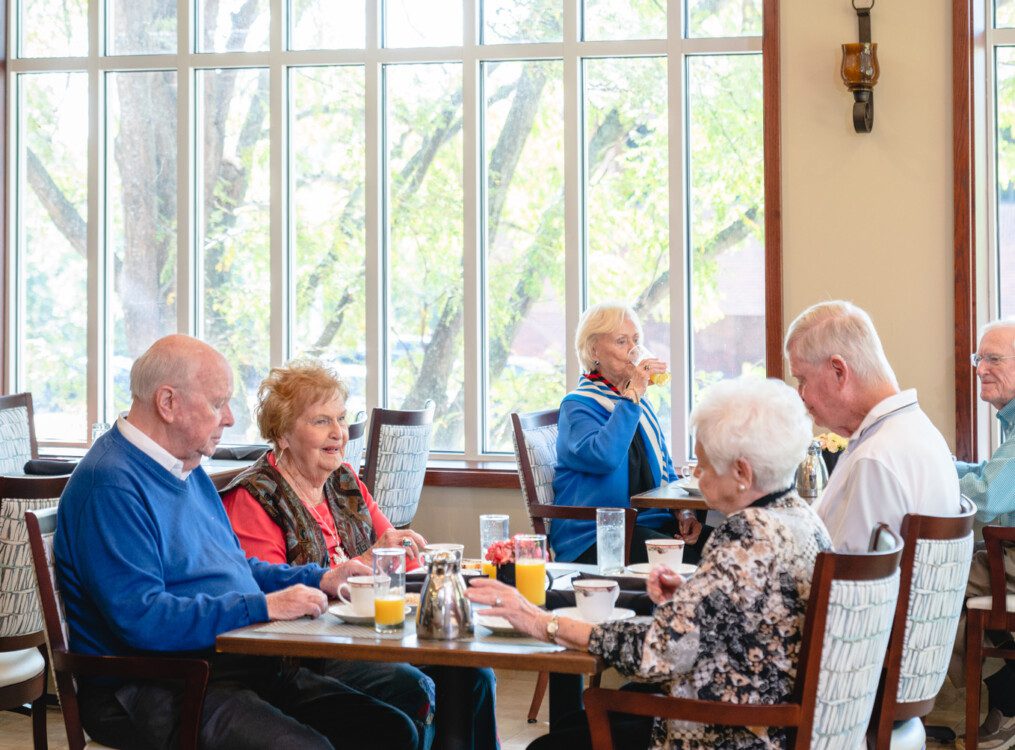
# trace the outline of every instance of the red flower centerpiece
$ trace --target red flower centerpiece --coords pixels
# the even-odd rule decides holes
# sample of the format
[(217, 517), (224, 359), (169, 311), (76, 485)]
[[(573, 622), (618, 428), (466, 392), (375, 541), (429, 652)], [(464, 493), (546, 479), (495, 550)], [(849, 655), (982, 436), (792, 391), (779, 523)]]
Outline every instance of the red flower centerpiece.
[(495, 566), (496, 574), (496, 579), (509, 585), (515, 585), (515, 562), (514, 539), (493, 542), (488, 548), (486, 554), (486, 560), (490, 562)]

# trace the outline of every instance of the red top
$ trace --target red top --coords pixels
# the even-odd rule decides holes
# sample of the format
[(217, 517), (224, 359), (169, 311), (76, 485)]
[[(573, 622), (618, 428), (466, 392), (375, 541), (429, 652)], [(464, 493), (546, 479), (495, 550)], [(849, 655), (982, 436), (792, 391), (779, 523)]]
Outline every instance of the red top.
[[(223, 497), (225, 509), (241, 546), (248, 558), (257, 558), (265, 562), (279, 564), (287, 563), (285, 540), (283, 531), (248, 491), (238, 486)], [(334, 568), (334, 553), (340, 540), (337, 534), (334, 520), (326, 503), (307, 509), (318, 523), (326, 540), (329, 561)], [(367, 506), (376, 536), (380, 537), (393, 526), (378, 506), (361, 480), (357, 477), (357, 484)], [(413, 570), (419, 566), (418, 562), (407, 560), (407, 570)], [(267, 458), (270, 464), (277, 468), (273, 452), (269, 452)]]

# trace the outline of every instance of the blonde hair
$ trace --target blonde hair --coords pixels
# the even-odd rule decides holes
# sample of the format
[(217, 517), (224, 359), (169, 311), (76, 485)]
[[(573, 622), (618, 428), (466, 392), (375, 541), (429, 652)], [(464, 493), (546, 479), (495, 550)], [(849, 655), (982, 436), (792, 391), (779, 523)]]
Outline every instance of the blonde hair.
[(590, 306), (580, 318), (575, 337), (575, 349), (584, 372), (590, 372), (596, 368), (596, 360), (592, 352), (597, 336), (614, 332), (628, 319), (633, 323), (640, 338), (643, 334), (641, 321), (632, 306), (618, 302), (605, 302)]
[(258, 405), (256, 411), (257, 422), (261, 435), (273, 445), (277, 447), (280, 439), (292, 429), (296, 421), (306, 408), (314, 404), (328, 401), (340, 395), (343, 400), (348, 399), (348, 388), (338, 377), (334, 370), (314, 360), (298, 360), (281, 367), (273, 368), (258, 388)]
[(881, 341), (869, 316), (865, 311), (848, 301), (835, 300), (816, 304), (801, 312), (788, 328), (784, 344), (785, 354), (789, 357), (791, 347), (795, 356), (812, 365), (817, 365), (836, 355), (842, 358), (859, 381), (867, 385), (887, 384), (898, 388), (897, 379), (885, 355)]

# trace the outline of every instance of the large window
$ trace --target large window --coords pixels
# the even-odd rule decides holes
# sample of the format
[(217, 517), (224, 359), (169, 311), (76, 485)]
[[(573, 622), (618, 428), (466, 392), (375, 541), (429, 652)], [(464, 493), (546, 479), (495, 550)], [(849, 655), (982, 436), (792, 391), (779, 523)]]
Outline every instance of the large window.
[(435, 452), (474, 458), (511, 453), (509, 413), (555, 407), (580, 374), (571, 341), (580, 311), (594, 302), (617, 298), (634, 304), (644, 320), (647, 346), (672, 364), (673, 380), (650, 394), (671, 434), (675, 460), (687, 452), (686, 415), (700, 389), (719, 379), (766, 368), (762, 39), (762, 1), (530, 0), (11, 0), (10, 268), (8, 374), (12, 389), (33, 391), (39, 439), (64, 445), (86, 442), (89, 422), (110, 420), (129, 404), (129, 364), (157, 337), (173, 331), (191, 332), (221, 349), (235, 370), (233, 442), (258, 440), (252, 414), (258, 385), (270, 367), (301, 355), (332, 363), (351, 388), (351, 408), (436, 406)]

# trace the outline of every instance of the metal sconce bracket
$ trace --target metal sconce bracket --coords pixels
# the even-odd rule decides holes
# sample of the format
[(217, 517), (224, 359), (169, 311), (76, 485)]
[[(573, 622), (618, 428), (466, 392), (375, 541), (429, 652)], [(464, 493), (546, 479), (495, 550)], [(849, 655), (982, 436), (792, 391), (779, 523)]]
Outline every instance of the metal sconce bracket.
[(851, 0), (852, 6), (857, 13), (859, 32), (859, 42), (842, 44), (843, 56), (841, 74), (844, 83), (854, 96), (853, 119), (854, 128), (857, 133), (868, 133), (872, 131), (874, 114), (873, 89), (879, 77), (880, 72), (877, 57), (877, 45), (871, 42), (871, 24), (870, 13), (875, 4), (875, 0), (865, 7), (858, 7), (855, 0)]

